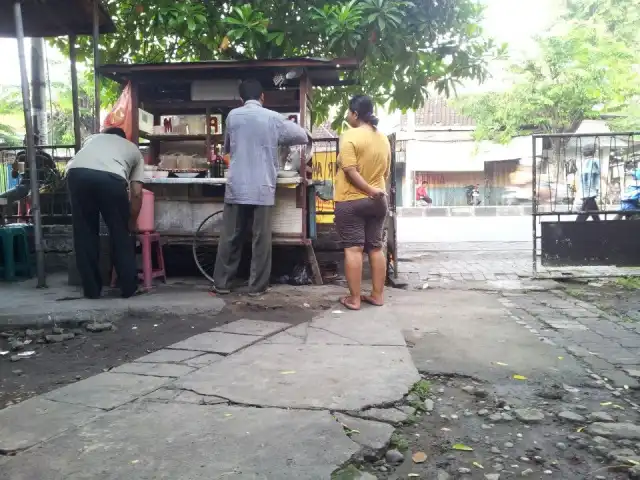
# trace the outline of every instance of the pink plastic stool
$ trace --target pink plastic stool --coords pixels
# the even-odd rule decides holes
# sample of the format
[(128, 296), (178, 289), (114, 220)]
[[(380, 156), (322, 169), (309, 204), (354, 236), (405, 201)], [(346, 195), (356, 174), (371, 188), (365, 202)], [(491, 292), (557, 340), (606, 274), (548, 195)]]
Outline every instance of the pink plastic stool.
[[(141, 245), (142, 253), (142, 272), (138, 272), (138, 278), (142, 280), (144, 288), (148, 290), (152, 288), (153, 279), (160, 278), (166, 283), (166, 274), (162, 246), (160, 242), (160, 235), (154, 231), (137, 234), (137, 238)], [(157, 246), (156, 257), (158, 265), (158, 269), (153, 269), (152, 256), (152, 250), (154, 242)], [(115, 269), (112, 270), (111, 288), (116, 286), (117, 275)]]

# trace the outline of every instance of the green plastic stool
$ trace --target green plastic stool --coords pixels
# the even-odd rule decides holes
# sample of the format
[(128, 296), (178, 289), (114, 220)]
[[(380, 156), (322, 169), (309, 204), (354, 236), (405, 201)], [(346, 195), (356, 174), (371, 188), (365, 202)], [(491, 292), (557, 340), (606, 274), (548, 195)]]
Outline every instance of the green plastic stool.
[(30, 226), (23, 224), (11, 224), (0, 227), (0, 254), (2, 257), (2, 263), (0, 263), (0, 276), (3, 276), (5, 280), (10, 281), (15, 280), (17, 274), (28, 278), (32, 278), (33, 274), (32, 262), (29, 247), (27, 230)]

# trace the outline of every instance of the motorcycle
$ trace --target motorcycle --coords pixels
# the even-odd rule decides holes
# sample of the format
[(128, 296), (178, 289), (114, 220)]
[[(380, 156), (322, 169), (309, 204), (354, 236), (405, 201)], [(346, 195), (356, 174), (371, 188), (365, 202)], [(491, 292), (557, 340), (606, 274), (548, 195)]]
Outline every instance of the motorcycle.
[(467, 205), (472, 206), (477, 206), (481, 204), (480, 193), (478, 187), (474, 185), (469, 185), (465, 187), (465, 191), (467, 203)]
[[(640, 185), (632, 185), (626, 188), (625, 194), (621, 196), (620, 209), (621, 213), (618, 213), (614, 218), (614, 220), (628, 219), (634, 219), (632, 220), (640, 219)], [(623, 213), (628, 212), (630, 213)]]
[(640, 179), (640, 168), (636, 168), (631, 175), (636, 182), (635, 186), (630, 184), (620, 198), (620, 211), (614, 218), (615, 220), (626, 219), (640, 219), (640, 186), (638, 182)]

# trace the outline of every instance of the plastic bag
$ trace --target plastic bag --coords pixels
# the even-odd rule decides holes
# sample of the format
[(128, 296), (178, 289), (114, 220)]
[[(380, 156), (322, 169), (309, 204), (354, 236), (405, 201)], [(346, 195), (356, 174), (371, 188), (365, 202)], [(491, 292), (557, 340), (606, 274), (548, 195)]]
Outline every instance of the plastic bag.
[(308, 285), (312, 283), (311, 279), (311, 275), (308, 267), (304, 264), (299, 264), (294, 267), (292, 274), (290, 278), (290, 284), (295, 285)]
[(127, 137), (130, 141), (134, 141), (132, 138), (132, 109), (131, 86), (128, 82), (112, 110), (106, 117), (103, 124), (103, 128), (114, 127), (118, 127), (123, 129)]

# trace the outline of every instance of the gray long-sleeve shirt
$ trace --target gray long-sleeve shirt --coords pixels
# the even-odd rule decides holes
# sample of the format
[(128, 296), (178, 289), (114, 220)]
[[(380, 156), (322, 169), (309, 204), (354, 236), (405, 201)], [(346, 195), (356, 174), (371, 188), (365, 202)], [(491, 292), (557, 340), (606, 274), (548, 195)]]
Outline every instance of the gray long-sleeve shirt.
[(278, 145), (302, 145), (307, 143), (308, 136), (305, 130), (295, 123), (286, 119), (280, 114), (265, 108), (258, 101), (250, 100), (243, 106), (232, 110), (228, 115), (225, 126), (225, 152), (230, 154), (230, 162), (225, 193), (225, 203), (269, 206), (274, 205), (277, 174), (279, 168)]

